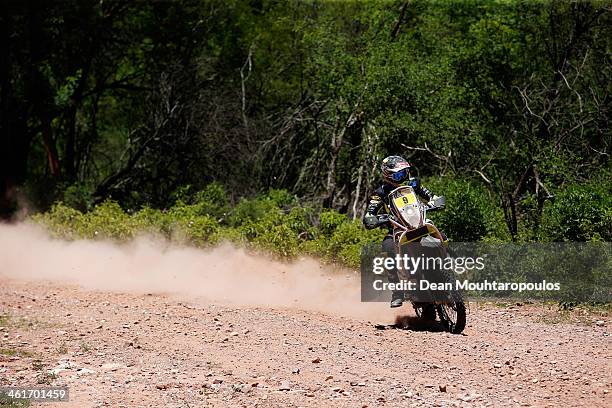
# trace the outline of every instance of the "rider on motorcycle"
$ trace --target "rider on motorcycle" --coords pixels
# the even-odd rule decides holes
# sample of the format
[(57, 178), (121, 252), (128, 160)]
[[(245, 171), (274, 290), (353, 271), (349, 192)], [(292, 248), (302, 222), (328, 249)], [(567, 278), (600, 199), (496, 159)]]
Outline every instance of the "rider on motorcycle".
[[(421, 185), (419, 179), (411, 176), (410, 171), (411, 165), (403, 158), (399, 156), (389, 156), (382, 161), (381, 168), (383, 176), (383, 184), (377, 188), (370, 197), (363, 220), (364, 225), (368, 229), (379, 227), (384, 227), (388, 228), (389, 232), (382, 242), (382, 248), (388, 257), (395, 257), (396, 249), (392, 234), (393, 229), (391, 224), (386, 217), (379, 217), (379, 215), (385, 214), (389, 214), (389, 195), (391, 191), (402, 185), (406, 185), (411, 186), (416, 194), (429, 203), (437, 197), (425, 187)], [(392, 292), (391, 308), (402, 306), (404, 299), (403, 291), (396, 290)], [(399, 283), (398, 270), (394, 268), (388, 270), (388, 281), (392, 283)]]

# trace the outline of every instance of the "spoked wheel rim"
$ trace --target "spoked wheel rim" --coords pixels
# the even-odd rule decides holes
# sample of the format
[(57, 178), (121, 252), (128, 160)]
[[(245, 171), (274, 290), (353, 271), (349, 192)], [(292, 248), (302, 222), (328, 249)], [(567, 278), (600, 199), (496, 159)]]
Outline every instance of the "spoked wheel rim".
[(414, 307), (415, 313), (418, 318), (429, 320), (435, 320), (436, 318), (436, 313), (435, 306), (432, 304), (421, 304), (419, 305), (415, 305)]
[(456, 334), (461, 333), (465, 327), (466, 319), (466, 314), (464, 302), (451, 301), (453, 302), (444, 303), (437, 305), (437, 311), (440, 319), (447, 331)]
[(446, 304), (442, 304), (441, 306), (446, 320), (454, 325), (456, 324), (457, 320), (457, 310), (456, 303), (452, 303)]

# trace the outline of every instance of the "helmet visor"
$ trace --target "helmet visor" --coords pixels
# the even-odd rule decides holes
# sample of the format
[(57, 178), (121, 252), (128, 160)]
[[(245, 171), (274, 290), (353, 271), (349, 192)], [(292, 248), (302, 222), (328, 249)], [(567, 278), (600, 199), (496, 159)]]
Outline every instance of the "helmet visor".
[(403, 169), (391, 174), (391, 177), (394, 181), (399, 182), (406, 180), (408, 177), (408, 169)]

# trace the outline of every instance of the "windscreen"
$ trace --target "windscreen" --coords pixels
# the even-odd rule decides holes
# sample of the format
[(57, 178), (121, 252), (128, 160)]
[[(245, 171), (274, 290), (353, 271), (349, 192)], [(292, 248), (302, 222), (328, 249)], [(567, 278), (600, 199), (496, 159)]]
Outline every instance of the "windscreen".
[(419, 200), (411, 187), (405, 186), (407, 187), (402, 187), (392, 192), (391, 203), (395, 215), (401, 219), (399, 220), (408, 227), (412, 229), (422, 226), (423, 218)]

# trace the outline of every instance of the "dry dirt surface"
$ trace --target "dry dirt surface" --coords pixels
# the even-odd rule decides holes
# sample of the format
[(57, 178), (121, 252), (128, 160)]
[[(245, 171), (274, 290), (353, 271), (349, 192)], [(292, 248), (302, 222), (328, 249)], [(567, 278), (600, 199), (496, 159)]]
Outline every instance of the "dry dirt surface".
[(360, 303), (358, 276), (354, 271), (340, 270), (308, 258), (285, 264), (226, 244), (206, 250), (177, 246), (148, 237), (125, 244), (98, 241), (63, 241), (49, 238), (47, 233), (32, 225), (0, 225), (0, 386), (68, 386), (69, 402), (31, 404), (47, 407), (417, 407), (446, 406), (469, 407), (567, 406), (612, 407), (611, 382), (610, 318), (606, 312), (560, 315), (556, 310), (536, 305), (501, 305), (471, 303), (464, 335), (452, 335), (413, 317), (409, 306), (392, 311), (386, 303)]
[(459, 407), (502, 406), (565, 407), (569, 406), (612, 407), (609, 390), (611, 379), (610, 333), (607, 316), (596, 316), (594, 322), (552, 321), (556, 314), (543, 307), (531, 305), (505, 307), (471, 303), (465, 335), (451, 335), (409, 317), (395, 319), (395, 312), (385, 310), (386, 316), (373, 321), (292, 308), (238, 307), (212, 303), (202, 298), (98, 291), (71, 285), (0, 278), (0, 385), (68, 385), (70, 402), (37, 404), (46, 407), (348, 407), (455, 406)]

